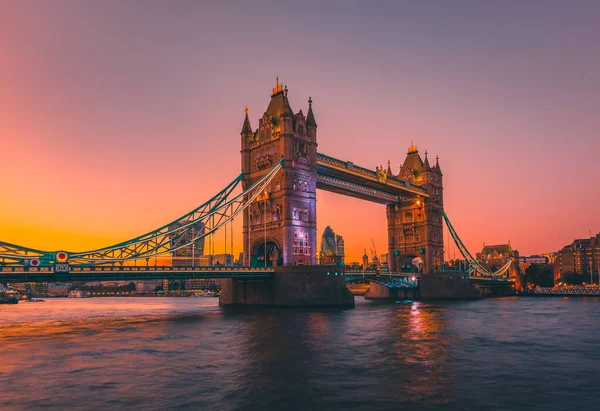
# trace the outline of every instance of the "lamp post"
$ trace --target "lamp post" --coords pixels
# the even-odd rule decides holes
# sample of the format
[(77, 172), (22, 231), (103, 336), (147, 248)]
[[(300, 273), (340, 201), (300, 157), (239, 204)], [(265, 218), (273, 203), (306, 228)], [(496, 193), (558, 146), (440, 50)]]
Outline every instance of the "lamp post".
[(194, 226), (192, 225), (192, 262), (192, 267), (195, 267), (195, 245), (194, 230)]
[[(265, 215), (264, 232), (264, 259), (265, 269), (267, 266), (267, 243), (266, 238), (267, 218), (267, 199), (265, 198), (264, 217)], [(267, 193), (265, 189), (265, 197), (267, 196)]]

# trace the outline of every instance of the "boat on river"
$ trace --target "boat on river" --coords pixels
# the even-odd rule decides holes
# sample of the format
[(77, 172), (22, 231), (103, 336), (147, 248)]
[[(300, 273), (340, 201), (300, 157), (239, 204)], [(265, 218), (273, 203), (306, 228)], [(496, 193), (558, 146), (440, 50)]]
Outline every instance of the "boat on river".
[(0, 304), (16, 304), (20, 301), (20, 297), (19, 293), (15, 290), (5, 288), (0, 285)]

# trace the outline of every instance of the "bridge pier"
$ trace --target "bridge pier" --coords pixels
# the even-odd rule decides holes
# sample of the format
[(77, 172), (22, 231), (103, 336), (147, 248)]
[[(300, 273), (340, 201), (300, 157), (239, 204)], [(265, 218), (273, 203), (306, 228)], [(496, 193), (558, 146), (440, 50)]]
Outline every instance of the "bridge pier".
[(477, 288), (473, 285), (465, 273), (431, 273), (421, 276), (419, 281), (420, 285), (420, 295), (422, 300), (449, 299), (477, 299), (481, 298), (481, 294)]
[(230, 279), (222, 281), (222, 291), (219, 302), (220, 306), (243, 305), (286, 307), (331, 307), (354, 308), (354, 295), (345, 287), (345, 276), (342, 268), (335, 272), (334, 267), (312, 266), (284, 266), (276, 268), (272, 279), (259, 280), (245, 279)]
[(390, 288), (383, 285), (375, 282), (371, 282), (369, 288), (365, 294), (364, 293), (364, 298), (370, 300), (414, 300), (419, 299), (419, 288)]

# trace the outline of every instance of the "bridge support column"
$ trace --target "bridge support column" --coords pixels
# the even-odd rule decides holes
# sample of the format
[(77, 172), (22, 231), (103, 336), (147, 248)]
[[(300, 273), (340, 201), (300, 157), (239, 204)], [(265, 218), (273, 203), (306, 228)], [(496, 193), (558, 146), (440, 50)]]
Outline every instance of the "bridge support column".
[(481, 298), (481, 294), (478, 289), (474, 287), (469, 278), (465, 273), (432, 273), (421, 276), (419, 280), (420, 290), (420, 296), (422, 300), (449, 299), (477, 299)]
[(276, 268), (273, 278), (268, 280), (232, 279), (222, 281), (222, 292), (219, 303), (221, 306), (236, 305), (243, 305), (289, 307), (331, 307), (354, 308), (354, 296), (345, 286), (345, 276), (340, 266), (336, 272), (333, 267), (311, 266), (285, 266)]

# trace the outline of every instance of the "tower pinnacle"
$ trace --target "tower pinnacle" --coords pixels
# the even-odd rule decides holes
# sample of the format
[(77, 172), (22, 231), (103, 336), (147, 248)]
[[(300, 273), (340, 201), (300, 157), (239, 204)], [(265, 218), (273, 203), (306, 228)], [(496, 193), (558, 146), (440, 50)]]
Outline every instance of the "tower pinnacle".
[(309, 109), (306, 118), (306, 122), (307, 126), (310, 126), (316, 128), (317, 126), (312, 109), (312, 102), (313, 102), (311, 97), (310, 96), (308, 101), (309, 105)]
[(425, 151), (424, 168), (426, 171), (430, 171), (431, 169), (428, 159), (428, 153), (426, 149)]
[(252, 129), (250, 123), (248, 115), (249, 111), (248, 106), (246, 105), (244, 110), (245, 114), (245, 117), (243, 127), (241, 133), (244, 136), (249, 135), (247, 134), (252, 133)]
[(408, 150), (408, 152), (407, 154), (417, 153), (418, 151), (418, 149), (416, 145), (415, 147), (413, 140), (411, 140), (411, 145)]
[(279, 82), (279, 79), (277, 75), (276, 80), (276, 85), (272, 90), (272, 95), (274, 95), (282, 91), (282, 86)]

